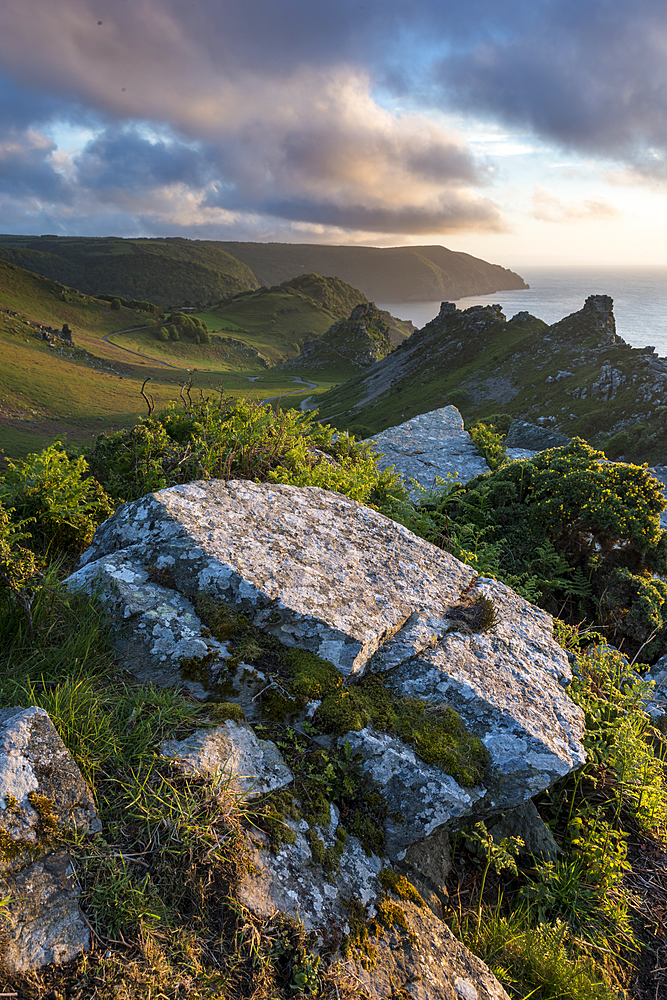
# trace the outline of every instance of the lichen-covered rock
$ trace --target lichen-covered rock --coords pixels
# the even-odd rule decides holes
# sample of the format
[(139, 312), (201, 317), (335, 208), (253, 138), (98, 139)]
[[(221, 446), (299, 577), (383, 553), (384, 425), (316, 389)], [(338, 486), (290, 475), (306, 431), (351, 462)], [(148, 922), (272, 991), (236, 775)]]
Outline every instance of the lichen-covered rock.
[(11, 900), (4, 916), (0, 918), (0, 963), (11, 973), (26, 973), (50, 964), (62, 964), (70, 961), (90, 946), (90, 930), (80, 913), (78, 903), (79, 891), (69, 855), (63, 850), (59, 850), (25, 867), (20, 871), (0, 878), (0, 897), (10, 896)]
[[(433, 628), (405, 645), (412, 654), (434, 635), (447, 607), (456, 603), (461, 592), (474, 577), (473, 570), (390, 519), (350, 499), (318, 488), (214, 480), (173, 487), (125, 505), (97, 530), (92, 545), (82, 557), (82, 569), (69, 578), (69, 586), (90, 587), (96, 576), (104, 583), (108, 565), (117, 566), (121, 549), (124, 567), (129, 561), (139, 574), (147, 564), (171, 571), (176, 589), (189, 596), (203, 591), (233, 604), (252, 617), (256, 625), (288, 645), (308, 649), (333, 663), (344, 675), (362, 674), (376, 651), (391, 647), (393, 637), (416, 611), (433, 620)], [(159, 667), (163, 652), (150, 653)], [(126, 619), (136, 615), (130, 604)]]
[(0, 710), (0, 871), (15, 871), (26, 863), (53, 849), (53, 844), (60, 831), (98, 832), (101, 828), (91, 792), (44, 709), (34, 706), (29, 708), (14, 707)]
[(236, 892), (238, 900), (256, 915), (267, 916), (279, 911), (300, 919), (308, 930), (325, 930), (335, 940), (341, 940), (349, 928), (345, 900), (352, 898), (361, 900), (364, 905), (373, 903), (381, 889), (378, 875), (384, 862), (376, 855), (367, 855), (356, 837), (348, 835), (335, 867), (328, 871), (314, 856), (307, 834), (314, 832), (326, 849), (335, 846), (339, 819), (337, 807), (331, 806), (331, 823), (325, 828), (319, 827), (311, 829), (305, 819), (283, 821), (296, 835), (294, 843), (284, 843), (272, 849), (268, 837), (260, 831), (254, 831), (251, 838), (251, 869)]
[[(490, 753), (490, 764), (479, 787), (463, 790), (444, 772), (428, 765), (396, 737), (367, 731), (349, 738), (365, 759), (368, 778), (376, 778), (392, 803), (408, 787), (414, 798), (389, 811), (401, 819), (388, 819), (388, 841), (395, 856), (442, 825), (457, 826), (467, 816), (484, 817), (517, 806), (583, 762), (583, 715), (563, 691), (572, 678), (566, 655), (553, 639), (551, 618), (496, 581), (477, 579), (472, 569), (382, 515), (350, 499), (320, 489), (244, 482), (206, 481), (161, 491), (123, 507), (100, 528), (70, 584), (91, 587), (97, 575), (123, 600), (129, 627), (134, 620), (140, 643), (145, 624), (131, 588), (145, 583), (113, 579), (119, 567), (135, 567), (139, 578), (148, 564), (169, 575), (175, 591), (192, 596), (203, 591), (244, 611), (258, 627), (286, 644), (318, 653), (352, 682), (368, 672), (379, 672), (395, 696), (421, 699), (435, 708), (453, 707)], [(164, 650), (142, 645), (146, 677), (153, 662), (159, 672)], [(216, 656), (226, 655), (219, 642)]]
[(366, 948), (375, 950), (375, 961), (371, 964), (352, 959), (348, 962), (364, 987), (375, 1000), (391, 1000), (398, 996), (408, 996), (413, 1000), (509, 1000), (507, 993), (486, 965), (457, 940), (447, 926), (428, 909), (409, 901), (401, 901), (405, 927), (399, 924), (383, 929), (381, 934), (369, 938)]
[(486, 789), (480, 786), (464, 789), (451, 777), (438, 768), (424, 763), (414, 751), (399, 739), (367, 728), (358, 732), (350, 732), (340, 739), (340, 743), (348, 742), (354, 754), (360, 759), (363, 772), (381, 789), (387, 808), (384, 830), (386, 839), (385, 848), (390, 857), (402, 860), (408, 848), (451, 821), (471, 814), (476, 802), (486, 794)]
[[(218, 641), (203, 626), (191, 601), (175, 589), (150, 581), (151, 570), (146, 563), (136, 560), (136, 554), (121, 550), (102, 559), (87, 564), (69, 577), (67, 583), (73, 589), (98, 589), (114, 621), (113, 640), (120, 666), (131, 671), (138, 680), (164, 686), (181, 686), (196, 698), (203, 698), (223, 680), (228, 692), (243, 709), (247, 718), (252, 719), (258, 711), (252, 700), (265, 683), (265, 675), (241, 661), (230, 675), (228, 669), (229, 652), (226, 644)], [(163, 569), (162, 576), (169, 579), (169, 572)]]
[(229, 776), (232, 785), (238, 792), (251, 798), (263, 795), (288, 785), (293, 781), (293, 776), (274, 743), (258, 738), (250, 727), (228, 720), (223, 725), (204, 730), (199, 730), (183, 741), (168, 740), (162, 744), (161, 751), (165, 757), (173, 759), (175, 763), (186, 771), (215, 776)]
[(516, 807), (586, 761), (581, 741), (584, 728), (583, 714), (563, 690), (571, 676), (565, 653), (552, 638), (552, 618), (497, 581), (478, 578), (473, 591), (493, 603), (497, 618), (491, 629), (481, 632), (450, 631), (431, 647), (391, 671), (387, 681), (396, 694), (414, 696), (455, 708), (470, 730), (481, 738), (492, 758), (483, 782), (488, 792), (475, 813)]
[(456, 407), (450, 405), (417, 416), (397, 426), (389, 428), (369, 439), (384, 456), (379, 462), (380, 468), (395, 467), (407, 484), (413, 479), (422, 486), (430, 488), (436, 485), (436, 477), (442, 478), (453, 477), (462, 483), (489, 470), (486, 460), (479, 454), (463, 424), (463, 419)]

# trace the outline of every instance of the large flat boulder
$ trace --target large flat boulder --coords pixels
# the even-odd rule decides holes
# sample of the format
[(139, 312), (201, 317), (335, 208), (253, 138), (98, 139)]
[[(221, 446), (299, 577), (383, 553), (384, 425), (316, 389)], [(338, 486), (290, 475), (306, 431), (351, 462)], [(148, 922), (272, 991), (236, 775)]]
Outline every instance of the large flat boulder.
[[(551, 618), (496, 581), (478, 579), (471, 568), (382, 515), (350, 499), (320, 489), (233, 481), (206, 481), (161, 491), (124, 506), (99, 529), (69, 585), (93, 588), (97, 579), (122, 626), (123, 643), (131, 646), (133, 628), (140, 651), (139, 677), (159, 679), (169, 653), (161, 642), (146, 641), (146, 609), (133, 587), (146, 588), (147, 566), (162, 573), (172, 586), (158, 596), (166, 608), (186, 608), (189, 645), (223, 666), (228, 652), (195, 620), (184, 602), (203, 592), (241, 609), (255, 625), (288, 646), (310, 650), (334, 665), (350, 684), (369, 673), (379, 674), (394, 696), (421, 699), (437, 710), (452, 707), (490, 752), (489, 764), (481, 782), (473, 788), (461, 788), (452, 777), (425, 762), (395, 735), (369, 730), (348, 735), (370, 779), (384, 789), (390, 812), (403, 818), (385, 831), (394, 857), (441, 827), (458, 828), (470, 817), (493, 815), (521, 804), (583, 762), (583, 715), (565, 693), (572, 676), (566, 655), (553, 638)], [(409, 801), (394, 809), (404, 789), (410, 789)], [(250, 685), (266, 681), (250, 673)], [(246, 695), (247, 706), (261, 704)], [(173, 635), (184, 634), (172, 623)]]
[[(344, 675), (362, 675), (376, 652), (389, 653), (394, 637), (417, 611), (424, 618), (425, 630), (402, 645), (415, 652), (440, 629), (446, 608), (457, 603), (460, 593), (473, 579), (475, 571), (388, 518), (348, 498), (321, 489), (213, 480), (172, 487), (125, 505), (97, 530), (92, 544), (81, 559), (81, 569), (69, 579), (70, 586), (90, 587), (95, 578), (112, 580), (112, 592), (123, 595), (123, 580), (108, 566), (116, 566), (121, 556), (123, 578), (143, 573), (149, 565), (170, 572), (176, 590), (190, 597), (202, 591), (233, 604), (251, 616), (256, 624), (286, 644), (310, 650), (333, 663)], [(142, 612), (127, 599), (122, 614), (126, 621)]]
[(436, 486), (436, 479), (455, 479), (462, 483), (490, 471), (486, 461), (476, 448), (469, 434), (464, 428), (463, 418), (456, 407), (450, 405), (417, 416), (399, 425), (387, 429), (369, 439), (384, 456), (379, 462), (381, 468), (394, 466), (409, 487), (411, 479), (428, 489)]

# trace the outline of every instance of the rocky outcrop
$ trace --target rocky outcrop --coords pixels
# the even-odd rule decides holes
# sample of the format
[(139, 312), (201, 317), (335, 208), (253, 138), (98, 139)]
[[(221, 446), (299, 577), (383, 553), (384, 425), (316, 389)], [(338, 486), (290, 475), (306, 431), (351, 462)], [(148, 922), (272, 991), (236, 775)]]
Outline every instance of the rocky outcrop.
[(426, 488), (434, 487), (438, 479), (456, 479), (461, 483), (489, 471), (487, 463), (477, 450), (464, 426), (460, 412), (453, 406), (447, 406), (415, 417), (395, 427), (390, 428), (369, 439), (383, 456), (378, 463), (380, 468), (395, 467), (409, 488), (411, 480)]
[(89, 928), (79, 914), (77, 901), (78, 891), (69, 855), (57, 846), (61, 833), (95, 833), (101, 829), (90, 790), (45, 711), (34, 706), (26, 709), (18, 707), (0, 710), (0, 897), (11, 897), (4, 918), (0, 924), (0, 958), (9, 971), (26, 972), (46, 964), (66, 962), (90, 945)]
[[(443, 883), (449, 866), (448, 833), (484, 817), (495, 823), (583, 761), (583, 717), (564, 691), (571, 678), (567, 657), (552, 638), (551, 618), (496, 581), (477, 578), (473, 570), (384, 516), (352, 500), (320, 489), (234, 481), (205, 481), (161, 491), (124, 506), (100, 528), (68, 586), (99, 590), (115, 622), (114, 636), (122, 658), (142, 679), (186, 685), (195, 697), (223, 696), (231, 706), (242, 705), (245, 715), (163, 744), (161, 753), (178, 767), (223, 782), (257, 811), (258, 821), (247, 830), (248, 870), (238, 889), (238, 902), (260, 917), (280, 911), (298, 918), (332, 950), (344, 949), (348, 965), (374, 996), (389, 999), (397, 987), (429, 1000), (475, 997), (505, 1000), (506, 994), (487, 968), (452, 937), (439, 918)], [(377, 803), (370, 838), (325, 800), (314, 812), (277, 746), (254, 732), (252, 722), (261, 719), (264, 692), (273, 688), (289, 699), (289, 676), (268, 659), (244, 662), (229, 631), (216, 639), (197, 615), (201, 595), (224, 615), (239, 613), (278, 648), (307, 651), (335, 677), (344, 699), (379, 683), (385, 697), (420, 712), (419, 719), (452, 718), (487, 757), (480, 771), (450, 770), (402, 731), (383, 729), (381, 717), (369, 724), (339, 723), (337, 729), (319, 727), (322, 698), (299, 703), (289, 722), (314, 744), (353, 761), (367, 797)], [(362, 958), (365, 947), (372, 948), (376, 965), (368, 971)], [(355, 937), (360, 919), (368, 932), (363, 949)], [(265, 795), (278, 811), (262, 822)]]
[(567, 445), (570, 440), (568, 436), (552, 430), (548, 428), (520, 420), (513, 420), (511, 424), (504, 443), (508, 449), (520, 449), (529, 450), (535, 453), (541, 450)]
[[(401, 739), (386, 733), (341, 733), (366, 760), (369, 778), (384, 784), (388, 800), (408, 787), (415, 802), (403, 803), (403, 822), (386, 828), (388, 849), (396, 855), (443, 825), (457, 826), (467, 818), (513, 807), (545, 788), (583, 761), (581, 714), (563, 691), (571, 676), (566, 656), (552, 638), (550, 617), (495, 581), (477, 579), (472, 569), (383, 516), (347, 498), (315, 488), (209, 481), (167, 489), (125, 506), (101, 528), (68, 585), (91, 588), (99, 580), (116, 621), (120, 650), (136, 642), (142, 652), (141, 677), (163, 678), (167, 658), (160, 630), (148, 640), (143, 604), (134, 589), (149, 565), (170, 576), (174, 598), (165, 602), (172, 617), (182, 594), (193, 596), (202, 591), (243, 611), (256, 625), (288, 646), (309, 650), (330, 663), (350, 682), (375, 673), (396, 696), (417, 698), (437, 710), (453, 707), (491, 756), (482, 785), (463, 789), (450, 775), (433, 773)], [(212, 690), (226, 675), (229, 653), (186, 608), (189, 655), (196, 646), (202, 670), (199, 683)], [(270, 676), (237, 662), (234, 667), (256, 691), (272, 682)], [(248, 705), (254, 698), (232, 686), (228, 698)], [(464, 609), (487, 609), (487, 625), (478, 624)], [(171, 634), (182, 634), (172, 623)]]
[[(387, 888), (385, 860), (366, 852), (357, 838), (343, 833), (337, 808), (332, 805), (328, 823), (311, 827), (306, 819), (283, 818), (288, 837), (277, 845), (254, 824), (247, 833), (248, 862), (246, 875), (236, 890), (236, 901), (257, 916), (270, 917), (278, 911), (301, 921), (307, 930), (315, 931), (330, 951), (343, 946), (347, 953), (346, 965), (373, 998), (388, 1000), (396, 995), (396, 989), (409, 989), (411, 996), (432, 1000), (449, 1000), (468, 997), (507, 1000), (507, 995), (486, 965), (461, 944), (412, 887), (403, 880), (407, 893), (395, 899)], [(190, 772), (231, 780), (233, 788), (245, 790), (246, 807), (252, 815), (253, 801), (275, 786), (275, 774), (283, 787), (293, 779), (274, 743), (257, 739), (250, 728), (228, 721), (224, 727), (197, 733), (187, 741), (163, 743), (162, 752)], [(446, 848), (437, 837), (432, 839), (437, 857), (421, 864), (436, 881), (443, 879), (449, 869)], [(355, 935), (362, 921), (370, 932), (362, 947), (358, 947)], [(323, 862), (322, 853), (335, 851), (335, 864)]]
[(656, 356), (654, 348), (633, 349), (617, 335), (611, 297), (604, 295), (589, 296), (581, 309), (550, 326), (524, 311), (507, 320), (499, 306), (477, 306), (458, 311), (452, 302), (443, 303), (439, 315), (385, 358), (316, 399), (320, 419), (354, 429), (358, 420), (368, 434), (451, 403), (461, 408), (468, 421), (504, 412), (535, 425), (547, 416), (554, 419), (550, 430), (571, 437), (578, 436), (604, 448), (610, 437), (626, 430), (628, 439), (615, 442), (608, 457), (663, 464), (667, 461), (663, 429), (667, 398), (667, 359)]
[(298, 357), (291, 359), (279, 366), (281, 371), (294, 371), (305, 370), (312, 372), (327, 369), (334, 369), (350, 375), (373, 364), (388, 355), (393, 349), (387, 314), (382, 312), (372, 302), (357, 305), (352, 311), (348, 320), (336, 322), (320, 337), (305, 342)]

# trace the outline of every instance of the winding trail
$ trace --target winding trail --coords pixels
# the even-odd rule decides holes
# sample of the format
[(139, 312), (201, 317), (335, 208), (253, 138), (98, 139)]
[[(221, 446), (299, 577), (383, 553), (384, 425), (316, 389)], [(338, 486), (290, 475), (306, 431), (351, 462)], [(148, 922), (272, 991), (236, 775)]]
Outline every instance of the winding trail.
[(139, 357), (146, 361), (150, 361), (176, 370), (188, 370), (180, 367), (138, 352), (123, 346), (108, 338), (111, 337), (148, 328), (145, 326), (139, 326), (141, 327), (129, 328), (111, 333), (103, 336), (102, 340), (112, 346), (131, 354)]
[[(305, 386), (309, 389), (319, 388), (319, 383), (310, 383), (297, 376), (293, 376), (292, 381)], [(279, 394), (275, 396), (266, 398), (262, 400), (262, 405), (271, 401), (282, 398), (286, 396), (294, 395), (299, 393), (298, 389), (291, 392)]]

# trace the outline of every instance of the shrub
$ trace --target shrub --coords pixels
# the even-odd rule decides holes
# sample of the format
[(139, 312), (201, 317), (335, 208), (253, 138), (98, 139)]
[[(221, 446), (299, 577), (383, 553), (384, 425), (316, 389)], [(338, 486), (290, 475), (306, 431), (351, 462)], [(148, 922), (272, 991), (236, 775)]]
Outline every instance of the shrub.
[(342, 435), (334, 442), (335, 429), (316, 423), (313, 414), (290, 410), (277, 413), (268, 405), (260, 405), (244, 400), (224, 399), (218, 402), (205, 398), (182, 409), (173, 403), (161, 414), (143, 420), (133, 428), (98, 438), (88, 457), (93, 473), (113, 496), (120, 500), (136, 499), (152, 491), (198, 479), (218, 478), (222, 479), (239, 478), (305, 485), (315, 485), (338, 491), (361, 501), (381, 505), (389, 498), (397, 499), (406, 497), (397, 475), (390, 471), (380, 472), (371, 454), (351, 437)]
[(667, 542), (658, 520), (665, 503), (662, 484), (653, 478), (646, 467), (607, 462), (603, 454), (576, 437), (569, 445), (541, 452), (531, 460), (509, 462), (463, 486), (442, 482), (437, 491), (424, 491), (416, 508), (405, 505), (391, 514), (409, 527), (467, 561), (500, 578), (556, 614), (600, 622), (610, 628), (615, 642), (625, 641), (632, 654), (649, 641), (645, 656), (655, 656), (664, 646), (663, 630), (667, 624), (667, 588), (652, 575), (667, 572)]
[(8, 461), (9, 467), (0, 481), (0, 501), (15, 510), (14, 519), (24, 522), (31, 518), (35, 526), (31, 530), (34, 541), (47, 549), (54, 546), (72, 553), (80, 552), (89, 545), (96, 527), (113, 513), (114, 506), (110, 498), (96, 480), (87, 476), (88, 464), (84, 457), (70, 458), (62, 447), (62, 443), (58, 441), (40, 452), (31, 454), (24, 460)]

